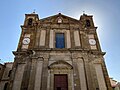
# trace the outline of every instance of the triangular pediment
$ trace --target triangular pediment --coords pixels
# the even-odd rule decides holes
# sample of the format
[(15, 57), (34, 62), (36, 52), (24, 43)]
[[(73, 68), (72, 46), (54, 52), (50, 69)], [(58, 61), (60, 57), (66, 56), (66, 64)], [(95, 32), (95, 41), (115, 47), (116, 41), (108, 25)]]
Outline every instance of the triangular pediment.
[(72, 18), (68, 16), (64, 15), (60, 13), (46, 18), (40, 19), (41, 23), (58, 23), (58, 19), (61, 19), (62, 21), (62, 23), (79, 23), (79, 20)]

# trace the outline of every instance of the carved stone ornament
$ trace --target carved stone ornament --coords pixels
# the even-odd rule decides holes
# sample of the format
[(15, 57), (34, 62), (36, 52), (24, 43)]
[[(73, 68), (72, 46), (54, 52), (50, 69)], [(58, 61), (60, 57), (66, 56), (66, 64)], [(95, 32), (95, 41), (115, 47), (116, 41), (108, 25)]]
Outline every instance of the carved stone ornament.
[(72, 65), (71, 65), (68, 63), (64, 61), (60, 60), (58, 61), (57, 61), (48, 66), (49, 69), (72, 69), (73, 68)]

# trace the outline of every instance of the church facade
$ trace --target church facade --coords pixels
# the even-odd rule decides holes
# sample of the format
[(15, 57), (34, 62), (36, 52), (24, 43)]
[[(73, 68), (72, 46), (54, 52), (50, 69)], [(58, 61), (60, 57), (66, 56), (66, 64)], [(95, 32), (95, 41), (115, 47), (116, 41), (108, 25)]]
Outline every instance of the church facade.
[(40, 19), (39, 18), (38, 14), (33, 13), (31, 14), (25, 14), (25, 18), (24, 23), (21, 27), (22, 30), (17, 50), (12, 52), (15, 56), (15, 59), (12, 68), (11, 74), (8, 81), (7, 80), (7, 84), (5, 87), (5, 83), (0, 85), (1, 89), (2, 90), (112, 90), (111, 87), (109, 78), (105, 64), (104, 59), (105, 52), (102, 52), (100, 45), (99, 39), (97, 35), (97, 27), (95, 27), (93, 19), (93, 16), (85, 14), (81, 15), (79, 20), (70, 17), (62, 14), (60, 13), (46, 18)]

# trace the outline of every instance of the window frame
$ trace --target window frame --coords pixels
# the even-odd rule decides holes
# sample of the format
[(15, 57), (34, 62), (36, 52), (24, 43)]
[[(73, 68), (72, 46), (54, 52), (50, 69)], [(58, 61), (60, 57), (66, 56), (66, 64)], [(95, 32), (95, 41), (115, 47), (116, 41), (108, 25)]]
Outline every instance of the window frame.
[[(63, 32), (56, 32), (55, 35), (55, 48), (59, 49), (63, 49), (66, 48), (66, 44), (65, 40), (66, 42), (65, 33)], [(65, 46), (61, 48), (57, 47), (57, 42), (56, 37), (57, 39), (57, 34), (63, 34), (64, 40), (63, 45)]]

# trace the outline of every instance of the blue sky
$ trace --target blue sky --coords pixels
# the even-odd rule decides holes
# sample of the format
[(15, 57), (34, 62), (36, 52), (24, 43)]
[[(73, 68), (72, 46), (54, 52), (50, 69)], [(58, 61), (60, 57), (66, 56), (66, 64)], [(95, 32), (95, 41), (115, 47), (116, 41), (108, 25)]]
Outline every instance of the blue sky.
[(40, 18), (42, 18), (53, 15), (57, 14), (60, 12), (66, 15), (70, 16), (74, 18), (79, 19), (80, 15), (82, 15), (83, 11), (85, 11), (85, 13), (89, 15), (93, 15), (93, 17), (95, 24), (98, 28), (97, 30), (101, 45), (103, 51), (106, 52), (105, 59), (106, 64), (108, 71), (110, 77), (112, 77), (117, 80), (120, 81), (120, 46), (120, 20), (120, 0), (74, 0), (2, 0), (0, 3), (0, 55), (1, 63), (5, 62), (9, 62), (14, 60), (14, 55), (13, 57), (12, 51), (15, 51), (17, 47), (21, 31), (20, 25), (22, 25), (24, 21), (24, 15), (30, 13), (32, 13), (34, 9), (36, 9), (36, 13), (38, 13)]

